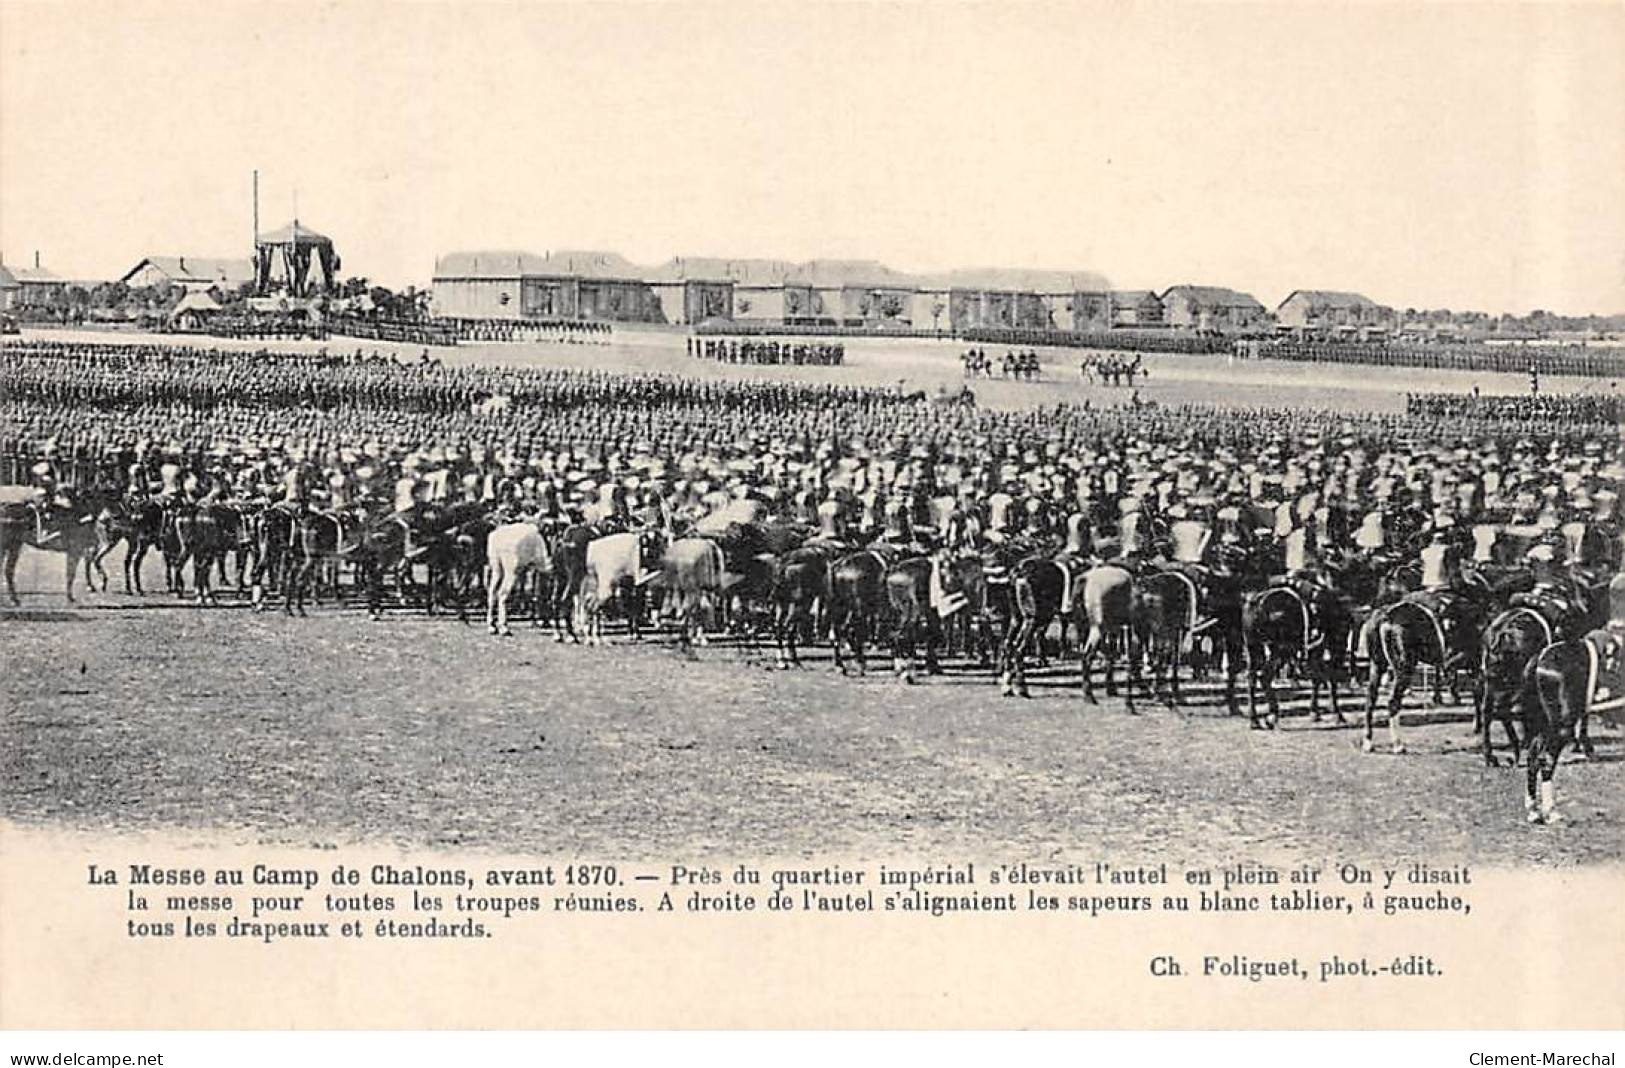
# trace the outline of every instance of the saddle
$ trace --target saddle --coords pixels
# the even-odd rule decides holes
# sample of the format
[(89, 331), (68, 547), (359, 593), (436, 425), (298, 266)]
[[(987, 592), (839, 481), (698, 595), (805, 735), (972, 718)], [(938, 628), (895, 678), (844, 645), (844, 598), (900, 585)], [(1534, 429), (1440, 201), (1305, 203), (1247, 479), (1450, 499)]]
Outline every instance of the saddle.
[(1509, 602), (1510, 606), (1526, 608), (1536, 612), (1552, 624), (1554, 631), (1562, 634), (1581, 612), (1574, 600), (1560, 591), (1549, 588), (1537, 589), (1512, 595)]
[(802, 547), (818, 550), (831, 557), (840, 556), (856, 550), (855, 544), (850, 541), (836, 537), (823, 535), (817, 535), (804, 542)]
[(1080, 587), (1082, 576), (1091, 566), (1089, 561), (1079, 556), (1067, 552), (1054, 556), (1053, 561), (1059, 569), (1063, 578), (1060, 613), (1064, 616), (1073, 612), (1075, 591)]

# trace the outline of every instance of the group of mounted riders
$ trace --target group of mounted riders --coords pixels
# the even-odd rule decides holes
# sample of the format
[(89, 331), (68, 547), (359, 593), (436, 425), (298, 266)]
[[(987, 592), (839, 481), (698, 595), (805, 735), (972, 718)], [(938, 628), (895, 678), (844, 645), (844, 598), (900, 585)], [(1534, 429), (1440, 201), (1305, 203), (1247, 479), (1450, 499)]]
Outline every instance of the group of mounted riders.
[(994, 377), (996, 367), (1001, 378), (1031, 381), (1041, 377), (1041, 362), (1037, 349), (1006, 350), (996, 363), (985, 348), (973, 347), (961, 353), (960, 358), (966, 378)]

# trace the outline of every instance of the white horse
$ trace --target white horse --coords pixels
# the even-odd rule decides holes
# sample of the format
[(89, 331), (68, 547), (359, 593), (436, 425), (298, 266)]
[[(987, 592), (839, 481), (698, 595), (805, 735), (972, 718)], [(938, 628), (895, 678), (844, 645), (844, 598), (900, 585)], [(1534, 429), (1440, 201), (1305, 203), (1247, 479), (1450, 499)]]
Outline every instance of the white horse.
[(602, 623), (604, 607), (620, 591), (624, 591), (623, 605), (628, 621), (630, 636), (636, 641), (640, 636), (640, 607), (643, 585), (660, 576), (660, 571), (645, 571), (645, 558), (659, 559), (660, 539), (656, 533), (613, 533), (595, 539), (587, 545), (586, 566), (576, 604), (579, 623), (588, 644), (603, 644)]
[[(508, 622), (508, 601), (515, 587), (528, 576), (538, 579), (552, 570), (552, 560), (546, 543), (533, 523), (517, 522), (495, 527), (487, 537), (485, 582), (487, 594), (486, 622), (491, 635), (512, 635)], [(541, 589), (539, 580), (533, 586), (532, 626), (540, 626)]]

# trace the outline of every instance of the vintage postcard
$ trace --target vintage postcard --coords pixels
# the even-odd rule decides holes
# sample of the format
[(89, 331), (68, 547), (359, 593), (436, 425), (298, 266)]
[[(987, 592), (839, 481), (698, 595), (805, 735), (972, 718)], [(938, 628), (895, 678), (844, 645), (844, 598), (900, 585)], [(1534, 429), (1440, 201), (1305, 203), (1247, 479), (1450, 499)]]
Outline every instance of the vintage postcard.
[(1625, 1024), (1625, 780), (1619, 716), (1624, 705), (1625, 7), (1529, 4), (50, 3), (0, 0), (0, 1026), (10, 1030), (567, 1028), (1616, 1029)]

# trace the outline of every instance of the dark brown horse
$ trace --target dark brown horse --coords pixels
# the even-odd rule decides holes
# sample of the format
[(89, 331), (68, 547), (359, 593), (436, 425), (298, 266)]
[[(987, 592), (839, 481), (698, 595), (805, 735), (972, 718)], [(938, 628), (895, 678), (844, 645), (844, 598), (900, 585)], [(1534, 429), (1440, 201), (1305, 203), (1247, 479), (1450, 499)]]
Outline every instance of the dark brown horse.
[(587, 569), (587, 547), (596, 535), (593, 527), (584, 523), (573, 523), (559, 530), (549, 546), (554, 564), (547, 596), (549, 613), (553, 622), (555, 642), (563, 642), (567, 634), (572, 642), (579, 644), (582, 639), (574, 624), (576, 602), (583, 588)]
[(774, 571), (772, 586), (773, 630), (779, 665), (783, 667), (799, 666), (798, 639), (814, 630), (816, 605), (827, 605), (830, 599), (830, 552), (820, 547), (805, 546), (793, 550), (778, 558)]
[(267, 589), (285, 589), (289, 571), (295, 564), (294, 556), (298, 534), (298, 518), (291, 508), (277, 505), (266, 508), (253, 518), (253, 533), (256, 541), (255, 562), (250, 576), (251, 598), (256, 611), (263, 609)]
[(343, 521), (337, 516), (326, 512), (307, 511), (297, 518), (292, 545), (284, 558), (287, 562), (283, 586), (285, 614), (307, 615), (305, 607), (307, 593), (315, 592), (319, 603), (319, 576), (328, 565), (339, 563), (355, 546), (347, 544)]
[(1471, 596), (1462, 596), (1445, 612), (1425, 593), (1416, 593), (1377, 611), (1367, 625), (1369, 670), (1364, 728), (1364, 747), (1367, 752), (1374, 751), (1373, 728), (1374, 713), (1384, 676), (1392, 676), (1392, 687), (1388, 703), (1388, 730), (1393, 753), (1406, 752), (1399, 732), (1402, 704), (1417, 665), (1431, 665), (1436, 671), (1435, 696), (1442, 677), (1454, 678), (1454, 672), (1463, 665), (1475, 664), (1479, 661), (1481, 630), (1485, 614), (1483, 603)]
[[(90, 497), (70, 498), (59, 497), (49, 508), (42, 502), (32, 503), (21, 500), (7, 500), (0, 504), (0, 569), (4, 569), (7, 591), (12, 605), (20, 605), (15, 586), (15, 569), (24, 546), (65, 553), (64, 590), (67, 601), (74, 604), (73, 585), (81, 563), (85, 566), (87, 586), (91, 586), (91, 561), (100, 543), (96, 522), (101, 506)], [(23, 497), (19, 492), (6, 497)]]
[(866, 647), (886, 610), (885, 576), (890, 564), (878, 550), (868, 549), (843, 555), (832, 566), (829, 616), (835, 664), (844, 674), (847, 670), (842, 651), (843, 642), (851, 651), (861, 673), (866, 671)]
[(172, 508), (168, 512), (168, 528), (163, 544), (174, 590), (179, 598), (185, 595), (184, 567), (187, 562), (192, 562), (196, 597), (199, 603), (217, 604), (211, 577), (220, 560), (232, 545), (231, 518), (220, 505), (199, 505)]
[(1193, 580), (1181, 571), (1153, 571), (1141, 575), (1134, 583), (1134, 632), (1152, 673), (1152, 698), (1161, 692), (1168, 707), (1177, 708), (1180, 704), (1179, 678), (1181, 661), (1188, 651), (1197, 624), (1199, 592)]
[(937, 675), (941, 670), (935, 651), (941, 639), (940, 621), (931, 605), (932, 561), (925, 557), (908, 557), (893, 565), (886, 573), (884, 582), (892, 623), (893, 674), (906, 683), (914, 683), (914, 659), (917, 646), (923, 642), (927, 672)]
[(1498, 721), (1502, 724), (1512, 752), (1511, 762), (1516, 767), (1522, 747), (1514, 721), (1523, 717), (1521, 705), (1528, 682), (1529, 669), (1540, 652), (1553, 643), (1556, 635), (1552, 625), (1539, 611), (1529, 607), (1515, 607), (1502, 612), (1489, 625), (1484, 634), (1479, 674), (1474, 687), (1475, 730), (1481, 732), (1483, 756), (1487, 767), (1499, 766), (1493, 751), (1491, 724)]
[[(1284, 668), (1295, 667), (1310, 683), (1310, 712), (1313, 723), (1320, 720), (1319, 695), (1323, 685), (1328, 691), (1332, 711), (1338, 723), (1346, 723), (1338, 701), (1338, 683), (1349, 675), (1350, 639), (1353, 627), (1352, 609), (1338, 592), (1314, 582), (1279, 584), (1248, 595), (1243, 602), (1242, 631), (1248, 677), (1249, 726), (1275, 728), (1279, 721), (1279, 704), (1274, 683)], [(1257, 708), (1257, 691), (1262, 688), (1269, 711), (1261, 723)]]
[(1061, 611), (1064, 587), (1068, 579), (1062, 564), (1044, 556), (1034, 555), (1017, 560), (1010, 568), (1009, 626), (1001, 649), (998, 667), (1001, 695), (1029, 697), (1026, 676), (1026, 659), (1029, 649), (1038, 644)]
[[(1587, 725), (1591, 713), (1607, 710), (1617, 711), (1625, 703), (1618, 667), (1624, 637), (1612, 632), (1598, 631), (1582, 639), (1557, 642), (1540, 651), (1528, 671), (1526, 688), (1520, 696), (1528, 748), (1525, 804), (1529, 823), (1559, 823), (1553, 778), (1562, 749), (1573, 743), (1586, 758), (1593, 754)], [(1610, 663), (1615, 667), (1611, 674), (1606, 669)]]
[(99, 544), (90, 562), (102, 579), (102, 590), (106, 590), (108, 582), (102, 561), (122, 541), (126, 547), (122, 564), (125, 594), (143, 594), (141, 570), (146, 554), (161, 541), (165, 513), (157, 502), (149, 500), (130, 501), (120, 500), (110, 502), (97, 518)]

